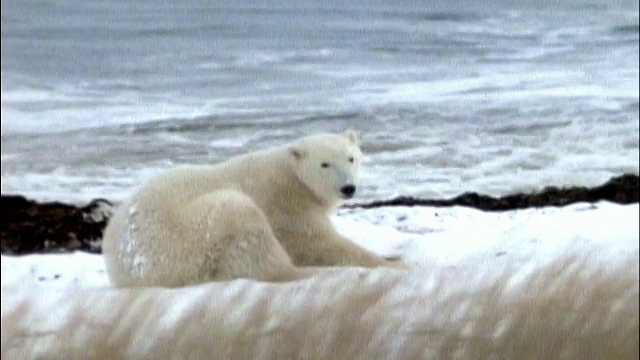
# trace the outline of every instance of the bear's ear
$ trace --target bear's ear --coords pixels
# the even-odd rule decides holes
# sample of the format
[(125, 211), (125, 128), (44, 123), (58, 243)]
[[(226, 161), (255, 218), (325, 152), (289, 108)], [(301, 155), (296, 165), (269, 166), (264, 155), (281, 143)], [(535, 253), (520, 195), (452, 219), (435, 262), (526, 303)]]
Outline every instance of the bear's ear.
[(288, 149), (289, 153), (292, 154), (295, 159), (301, 159), (307, 156), (307, 152), (303, 149), (297, 146), (290, 146)]
[(342, 134), (353, 143), (353, 144), (358, 145), (358, 134), (353, 129), (349, 129)]

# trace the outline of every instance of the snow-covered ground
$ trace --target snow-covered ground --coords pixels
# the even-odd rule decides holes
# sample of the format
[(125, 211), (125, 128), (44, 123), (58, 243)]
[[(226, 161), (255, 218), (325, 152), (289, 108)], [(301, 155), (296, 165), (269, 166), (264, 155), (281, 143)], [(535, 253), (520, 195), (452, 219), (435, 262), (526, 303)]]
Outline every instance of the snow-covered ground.
[[(467, 208), (394, 207), (367, 210), (343, 209), (333, 218), (337, 229), (355, 242), (385, 256), (400, 256), (417, 267), (409, 272), (381, 269), (368, 272), (352, 268), (292, 283), (268, 284), (243, 279), (174, 290), (113, 291), (109, 283), (101, 256), (82, 253), (50, 255), (2, 256), (2, 358), (96, 358), (100, 357), (149, 358), (160, 356), (180, 358), (201, 358), (214, 349), (221, 358), (285, 358), (311, 354), (355, 358), (374, 356), (389, 358), (440, 358), (424, 351), (447, 351), (446, 335), (480, 334), (496, 341), (491, 347), (472, 348), (477, 342), (469, 343), (472, 359), (477, 349), (509, 357), (522, 355), (513, 341), (524, 341), (522, 347), (534, 346), (528, 356), (554, 357), (564, 350), (565, 358), (580, 358), (594, 351), (605, 357), (623, 347), (621, 359), (637, 355), (638, 311), (638, 295), (639, 205), (593, 204), (577, 204), (562, 208), (546, 208), (490, 213)], [(531, 312), (536, 321), (518, 323), (517, 311)], [(563, 261), (579, 255), (577, 267)], [(536, 276), (536, 269), (547, 268), (541, 278)], [(559, 334), (548, 330), (569, 326)], [(531, 345), (531, 337), (545, 339)]]
[[(616, 256), (627, 255), (638, 251), (640, 239), (639, 230), (639, 204), (623, 205), (601, 202), (594, 204), (581, 203), (561, 208), (551, 207), (502, 212), (485, 212), (463, 207), (438, 208), (422, 207), (391, 207), (366, 210), (358, 209), (341, 210), (333, 219), (338, 230), (358, 244), (385, 256), (399, 256), (416, 265), (416, 273), (436, 267), (463, 267), (467, 264), (485, 264), (488, 270), (501, 264), (545, 264), (547, 260), (557, 258), (559, 252), (588, 250), (597, 247), (603, 261), (614, 261)], [(24, 291), (39, 289), (105, 288), (110, 287), (101, 256), (78, 252), (70, 254), (14, 256), (2, 256), (2, 284), (19, 283)]]

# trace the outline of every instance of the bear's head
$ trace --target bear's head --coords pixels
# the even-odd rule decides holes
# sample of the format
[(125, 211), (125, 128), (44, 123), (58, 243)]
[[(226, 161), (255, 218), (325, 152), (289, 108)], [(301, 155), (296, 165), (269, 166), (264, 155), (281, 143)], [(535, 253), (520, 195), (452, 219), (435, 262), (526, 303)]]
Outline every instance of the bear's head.
[(360, 165), (362, 154), (358, 144), (357, 134), (351, 129), (342, 134), (331, 134), (327, 133), (310, 136), (292, 144), (287, 148), (294, 163), (293, 167), (299, 180), (307, 186), (321, 202), (329, 206), (334, 206), (342, 200), (352, 198), (356, 191), (359, 179)]

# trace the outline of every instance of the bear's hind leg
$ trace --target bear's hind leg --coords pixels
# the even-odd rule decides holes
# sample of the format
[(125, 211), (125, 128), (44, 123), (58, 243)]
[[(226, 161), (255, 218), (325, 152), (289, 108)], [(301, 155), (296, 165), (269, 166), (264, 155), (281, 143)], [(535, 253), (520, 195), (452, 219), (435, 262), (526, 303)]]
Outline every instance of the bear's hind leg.
[(293, 264), (290, 258), (275, 236), (266, 216), (253, 200), (241, 192), (233, 190), (218, 190), (200, 196), (178, 210), (185, 226), (189, 228), (188, 232), (192, 237), (187, 241), (196, 241), (199, 254), (193, 255), (201, 258), (200, 264), (203, 268), (198, 271), (203, 278), (201, 282), (230, 280), (237, 278), (249, 278), (265, 281), (288, 281), (310, 276), (314, 272), (298, 270)]

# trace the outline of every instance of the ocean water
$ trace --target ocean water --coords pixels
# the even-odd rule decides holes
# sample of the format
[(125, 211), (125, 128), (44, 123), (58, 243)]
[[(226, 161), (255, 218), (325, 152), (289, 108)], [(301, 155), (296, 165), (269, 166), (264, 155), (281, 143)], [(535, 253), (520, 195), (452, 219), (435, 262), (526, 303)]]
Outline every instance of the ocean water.
[(624, 172), (639, 173), (639, 26), (637, 1), (419, 1), (271, 1), (78, 1), (2, 0), (1, 59), (2, 193), (21, 193), (37, 199), (83, 201), (100, 196), (119, 202), (148, 177), (182, 163), (216, 163), (233, 155), (274, 146), (313, 132), (358, 129), (365, 154), (363, 183), (357, 199), (383, 199), (402, 194), (441, 199), (472, 190), (492, 195), (535, 190), (551, 185), (596, 185)]

